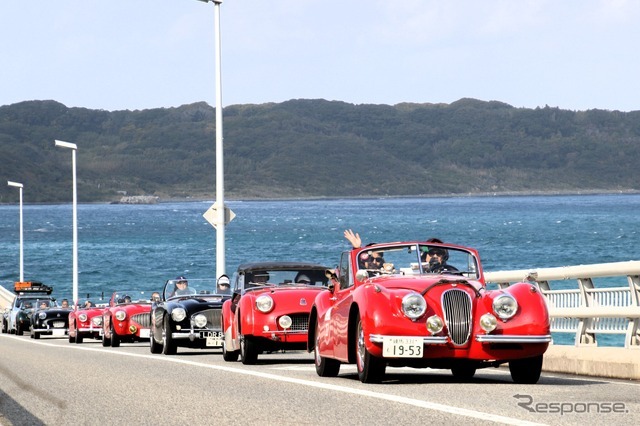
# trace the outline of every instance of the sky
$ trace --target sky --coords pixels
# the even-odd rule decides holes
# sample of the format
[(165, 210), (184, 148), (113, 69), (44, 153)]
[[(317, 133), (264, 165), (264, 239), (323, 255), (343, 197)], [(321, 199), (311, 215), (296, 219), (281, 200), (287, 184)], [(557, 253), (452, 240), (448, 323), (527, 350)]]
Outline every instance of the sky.
[[(535, 108), (548, 106), (571, 110), (600, 109), (626, 111), (640, 110), (640, 0), (224, 0), (220, 7), (222, 105), (277, 103), (292, 99), (327, 99), (355, 104), (450, 103), (462, 98), (502, 101), (515, 107)], [(215, 4), (192, 0), (0, 0), (0, 106), (31, 100), (55, 100), (68, 106), (113, 111), (173, 107), (203, 101), (215, 107)]]

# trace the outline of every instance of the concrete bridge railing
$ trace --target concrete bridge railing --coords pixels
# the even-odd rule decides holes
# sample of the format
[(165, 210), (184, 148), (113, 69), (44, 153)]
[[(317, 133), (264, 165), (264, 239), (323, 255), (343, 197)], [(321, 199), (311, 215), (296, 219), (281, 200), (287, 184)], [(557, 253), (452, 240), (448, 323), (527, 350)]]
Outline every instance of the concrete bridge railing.
[[(485, 272), (485, 280), (502, 288), (523, 280), (537, 283), (547, 300), (551, 321), (551, 332), (575, 333), (575, 346), (597, 346), (596, 334), (621, 334), (625, 336), (624, 347), (640, 349), (640, 261), (622, 262), (537, 269), (533, 270), (517, 270), (490, 272)], [(605, 285), (596, 287), (594, 278), (626, 278), (627, 286), (612, 287)], [(560, 286), (557, 281), (575, 280), (575, 288), (567, 288), (566, 284)]]

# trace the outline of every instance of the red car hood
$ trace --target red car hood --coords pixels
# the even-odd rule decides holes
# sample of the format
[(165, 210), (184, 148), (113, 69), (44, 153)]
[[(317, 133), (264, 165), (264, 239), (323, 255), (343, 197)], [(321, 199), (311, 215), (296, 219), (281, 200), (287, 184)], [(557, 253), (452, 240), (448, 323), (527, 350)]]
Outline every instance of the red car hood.
[(369, 284), (379, 285), (389, 289), (410, 289), (422, 293), (426, 290), (439, 286), (463, 285), (469, 288), (473, 288), (477, 293), (484, 287), (479, 281), (473, 280), (457, 275), (451, 275), (441, 274), (439, 275), (419, 275), (413, 276), (383, 275), (378, 277), (372, 278), (364, 282)]

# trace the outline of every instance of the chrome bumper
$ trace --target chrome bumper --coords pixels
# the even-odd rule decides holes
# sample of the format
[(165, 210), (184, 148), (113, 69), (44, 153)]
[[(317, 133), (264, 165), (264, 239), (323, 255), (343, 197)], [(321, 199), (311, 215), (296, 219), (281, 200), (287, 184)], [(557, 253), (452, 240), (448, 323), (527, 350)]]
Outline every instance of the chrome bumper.
[(552, 339), (551, 335), (534, 336), (526, 335), (476, 335), (475, 337), (476, 341), (483, 343), (520, 343), (524, 344), (547, 343), (551, 342)]

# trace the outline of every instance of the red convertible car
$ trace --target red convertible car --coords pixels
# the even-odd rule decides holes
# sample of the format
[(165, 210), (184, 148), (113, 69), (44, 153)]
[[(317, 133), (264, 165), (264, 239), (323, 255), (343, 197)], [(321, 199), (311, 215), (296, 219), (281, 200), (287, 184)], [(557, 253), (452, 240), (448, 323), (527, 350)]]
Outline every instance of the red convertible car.
[(128, 290), (114, 292), (107, 307), (104, 309), (102, 317), (103, 327), (102, 344), (105, 348), (109, 346), (118, 347), (122, 341), (130, 342), (134, 342), (150, 338), (150, 316), (152, 292)]
[(69, 343), (74, 343), (81, 344), (85, 338), (101, 339), (103, 332), (103, 317), (102, 315), (105, 309), (104, 303), (102, 306), (97, 306), (93, 305), (89, 307), (84, 307), (80, 306), (69, 313), (69, 327), (68, 331)]
[(423, 368), (450, 369), (455, 377), (469, 380), (478, 369), (508, 363), (512, 379), (517, 383), (537, 383), (541, 372), (543, 356), (551, 340), (549, 318), (545, 300), (536, 283), (521, 282), (500, 290), (487, 290), (477, 250), (460, 246), (422, 242), (395, 242), (358, 248), (343, 253), (328, 289), (318, 295), (311, 310), (307, 350), (314, 351), (316, 371), (321, 376), (338, 376), (341, 363), (356, 363), (359, 380), (363, 382), (378, 382), (383, 379), (387, 365)]
[(224, 302), (222, 308), (222, 327), (224, 331), (223, 356), (224, 361), (237, 361), (239, 354), (243, 364), (255, 364), (259, 354), (265, 351), (290, 350), (306, 350), (309, 315), (310, 308), (317, 294), (327, 288), (328, 279), (325, 266), (311, 263), (295, 262), (257, 262), (240, 265), (232, 279), (233, 294), (230, 300)]

